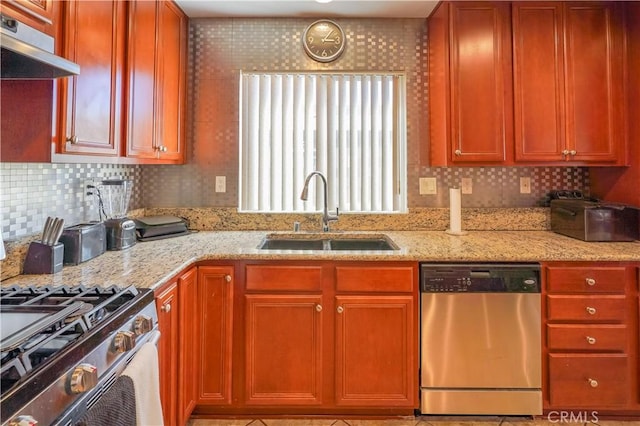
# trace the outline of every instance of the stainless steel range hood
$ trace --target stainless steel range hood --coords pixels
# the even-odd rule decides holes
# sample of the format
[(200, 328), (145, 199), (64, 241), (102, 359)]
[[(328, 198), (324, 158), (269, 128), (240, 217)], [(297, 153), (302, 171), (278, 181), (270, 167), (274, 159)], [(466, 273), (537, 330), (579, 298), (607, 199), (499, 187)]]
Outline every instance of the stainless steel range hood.
[(14, 20), (6, 15), (1, 16), (0, 38), (1, 52), (0, 73), (1, 79), (50, 79), (80, 74), (80, 65), (54, 54), (54, 38), (47, 35), (29, 26)]

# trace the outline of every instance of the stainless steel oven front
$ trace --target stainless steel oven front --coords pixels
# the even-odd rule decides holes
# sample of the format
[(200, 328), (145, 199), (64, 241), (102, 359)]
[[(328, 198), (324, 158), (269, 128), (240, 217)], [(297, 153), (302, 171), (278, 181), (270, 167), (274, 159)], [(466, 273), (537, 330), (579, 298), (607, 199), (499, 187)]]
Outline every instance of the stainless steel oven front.
[(484, 415), (542, 415), (541, 370), (541, 302), (538, 264), (421, 264), (421, 413), (426, 414)]

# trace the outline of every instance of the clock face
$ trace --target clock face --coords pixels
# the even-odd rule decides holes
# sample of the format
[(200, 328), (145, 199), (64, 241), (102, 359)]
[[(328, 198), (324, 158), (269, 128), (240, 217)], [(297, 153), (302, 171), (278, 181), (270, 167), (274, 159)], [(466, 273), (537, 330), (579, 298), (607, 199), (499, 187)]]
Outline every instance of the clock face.
[(303, 43), (305, 50), (310, 57), (317, 61), (324, 62), (329, 62), (338, 58), (344, 49), (345, 45), (345, 39), (343, 29), (336, 23), (329, 20), (320, 20), (311, 24), (305, 31), (303, 37)]

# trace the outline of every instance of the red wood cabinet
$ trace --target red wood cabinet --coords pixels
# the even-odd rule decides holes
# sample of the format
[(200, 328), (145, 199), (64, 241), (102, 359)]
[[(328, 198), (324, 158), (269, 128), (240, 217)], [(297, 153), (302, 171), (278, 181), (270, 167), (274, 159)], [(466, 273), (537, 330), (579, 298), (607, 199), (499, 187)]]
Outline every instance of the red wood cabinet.
[(197, 269), (194, 267), (180, 277), (178, 283), (179, 310), (178, 363), (177, 412), (177, 425), (185, 425), (195, 407), (198, 394), (199, 360), (199, 353), (197, 349), (199, 344), (199, 329), (200, 319), (197, 308), (198, 304)]
[(122, 121), (122, 104), (126, 21), (125, 14), (126, 2), (112, 1), (94, 1), (88, 2), (75, 1), (63, 3), (64, 28), (62, 56), (80, 65), (82, 74), (59, 80), (59, 110), (56, 154), (76, 154), (117, 157), (120, 152)]
[(640, 390), (637, 378), (640, 366), (634, 360), (638, 360), (638, 308), (636, 299), (638, 290), (638, 264), (618, 263), (580, 263), (550, 263), (543, 267), (545, 285), (543, 303), (545, 322), (543, 334), (543, 365), (545, 365), (544, 408), (546, 412), (562, 410), (596, 410), (601, 415), (638, 415), (640, 411)]
[(198, 315), (200, 323), (198, 340), (199, 344), (199, 353), (198, 404), (213, 405), (227, 405), (232, 403), (232, 356), (233, 320), (233, 304), (235, 275), (233, 266), (200, 266), (198, 270)]
[(172, 2), (131, 1), (129, 5), (128, 78), (128, 106), (125, 156), (144, 162), (163, 163), (180, 163), (184, 161), (186, 64), (186, 15)]
[(512, 90), (510, 12), (510, 4), (506, 2), (442, 2), (429, 20), (429, 80), (431, 165), (487, 163), (501, 163), (512, 156)]
[(53, 0), (1, 0), (2, 9), (2, 13), (10, 16), (15, 19), (39, 30), (51, 36), (54, 36), (55, 30), (55, 25), (57, 21), (56, 16), (56, 2)]
[(514, 80), (515, 162), (558, 162), (567, 161), (584, 164), (623, 165), (627, 162), (624, 124), (623, 17), (623, 5), (615, 2), (514, 2), (513, 7)]
[(177, 388), (178, 386), (178, 370), (177, 372), (178, 358), (179, 319), (178, 300), (178, 282), (176, 281), (163, 288), (160, 293), (156, 298), (156, 307), (158, 314), (158, 325), (161, 336), (158, 342), (158, 353), (160, 368), (160, 397), (162, 405), (164, 423), (168, 425), (175, 424), (176, 419), (178, 396)]
[[(380, 407), (401, 406), (412, 407), (415, 400), (417, 371), (414, 366), (417, 355), (411, 337), (415, 335), (414, 320), (414, 298), (410, 295), (364, 295), (360, 296), (340, 295), (336, 297), (336, 324), (335, 343), (336, 363), (335, 367), (336, 391), (336, 404), (340, 406), (369, 406)], [(364, 267), (361, 271), (366, 278), (367, 272)]]

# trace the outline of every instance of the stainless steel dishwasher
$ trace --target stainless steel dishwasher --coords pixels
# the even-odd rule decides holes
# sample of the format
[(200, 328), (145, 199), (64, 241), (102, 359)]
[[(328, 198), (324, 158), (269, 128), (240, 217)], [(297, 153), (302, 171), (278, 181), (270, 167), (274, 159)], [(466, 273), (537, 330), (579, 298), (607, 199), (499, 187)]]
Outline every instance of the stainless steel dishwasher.
[(421, 268), (421, 414), (500, 415), (542, 415), (541, 370), (541, 316), (540, 267), (536, 264), (456, 264), (422, 263)]

